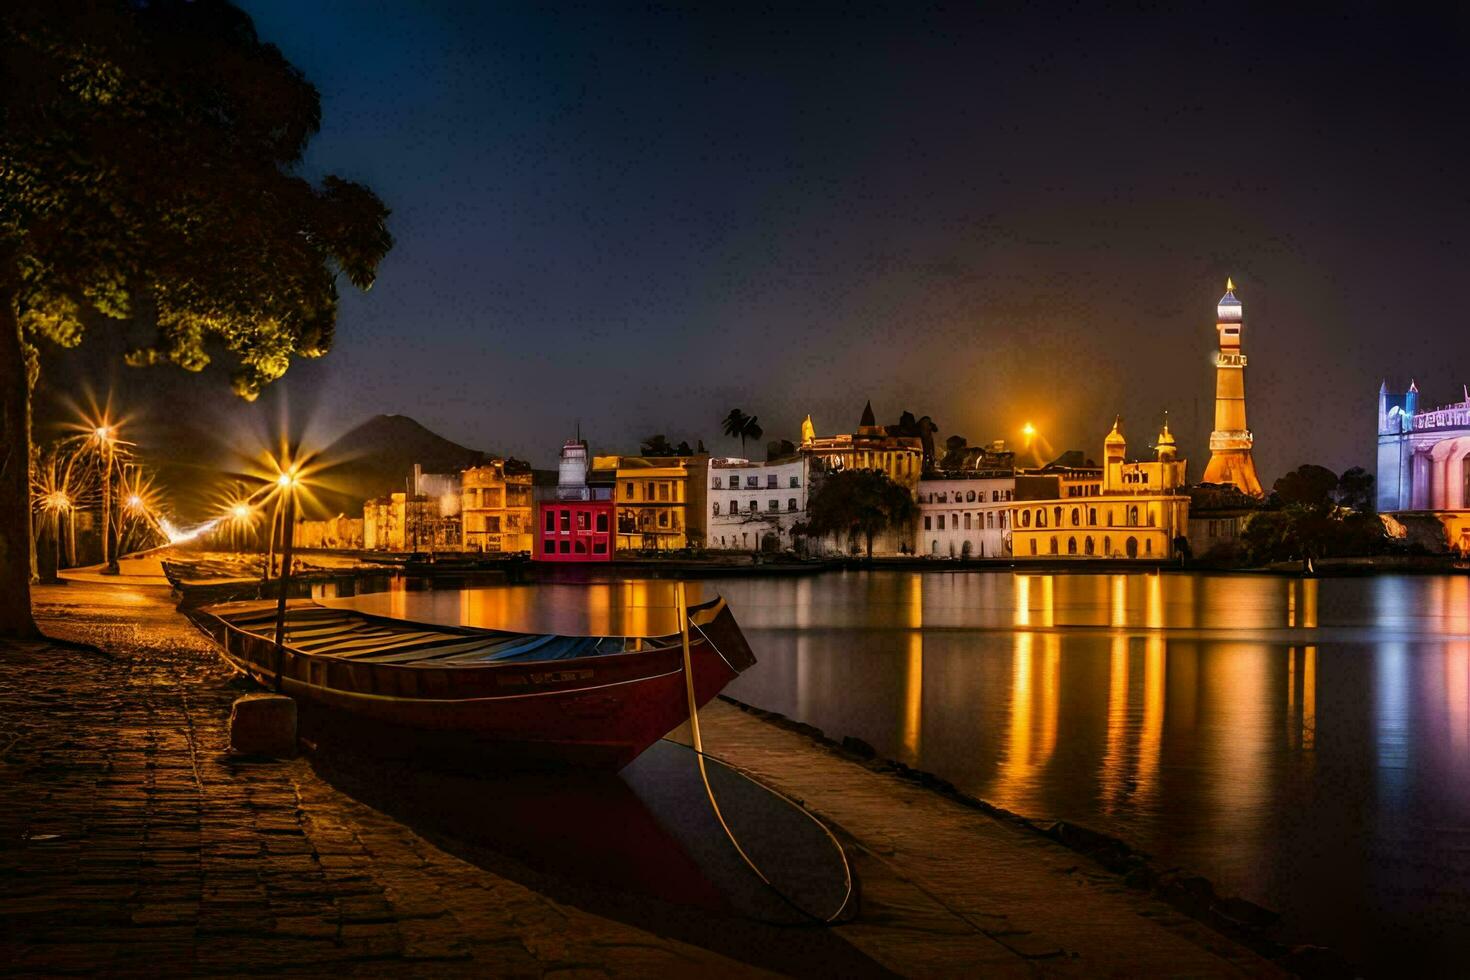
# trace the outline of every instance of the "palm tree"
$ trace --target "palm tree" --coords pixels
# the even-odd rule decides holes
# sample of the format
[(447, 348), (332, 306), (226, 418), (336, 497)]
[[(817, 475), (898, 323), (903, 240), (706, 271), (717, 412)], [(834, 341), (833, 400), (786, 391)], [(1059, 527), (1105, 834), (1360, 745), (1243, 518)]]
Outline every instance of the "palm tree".
[(745, 453), (746, 439), (759, 440), (764, 434), (764, 430), (759, 425), (756, 416), (747, 416), (742, 410), (735, 408), (730, 411), (723, 423), (723, 431), (727, 436), (741, 439), (742, 457)]

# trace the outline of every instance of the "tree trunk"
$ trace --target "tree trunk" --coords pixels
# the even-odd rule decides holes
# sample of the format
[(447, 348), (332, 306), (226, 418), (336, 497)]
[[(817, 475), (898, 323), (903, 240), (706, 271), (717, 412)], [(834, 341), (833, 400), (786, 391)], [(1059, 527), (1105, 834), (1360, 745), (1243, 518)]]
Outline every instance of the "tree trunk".
[(873, 550), (874, 532), (865, 532), (866, 544), (866, 552), (867, 560), (871, 563), (873, 556)]
[[(13, 288), (0, 287), (0, 637), (33, 639), (40, 635), (32, 616), (30, 591), (32, 542), (29, 499), (30, 424), (29, 380), (27, 374), (25, 347), (15, 310)], [(2, 269), (0, 277), (9, 278), (10, 269)]]

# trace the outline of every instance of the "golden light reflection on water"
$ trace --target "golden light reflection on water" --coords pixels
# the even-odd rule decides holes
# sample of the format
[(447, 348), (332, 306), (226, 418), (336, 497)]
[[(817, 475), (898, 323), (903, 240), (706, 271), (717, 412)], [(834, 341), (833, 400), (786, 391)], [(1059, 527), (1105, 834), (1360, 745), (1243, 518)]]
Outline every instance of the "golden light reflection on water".
[(1165, 640), (1162, 635), (1152, 635), (1145, 639), (1144, 664), (1144, 711), (1139, 743), (1135, 798), (1140, 803), (1150, 802), (1157, 793), (1162, 750), (1165, 710), (1166, 653)]
[(1101, 794), (1104, 812), (1111, 813), (1122, 795), (1125, 775), (1125, 753), (1128, 730), (1129, 686), (1129, 638), (1120, 634), (1112, 637), (1109, 658), (1109, 675), (1106, 747), (1101, 769)]
[[(420, 591), (409, 588), (406, 579), (394, 578), (387, 591), (323, 601), (329, 605), (350, 607), (368, 613), (419, 622), (533, 633), (555, 633), (566, 635), (650, 637), (671, 635), (679, 629), (672, 581), (664, 580), (629, 580), (606, 583), (515, 585)], [(704, 601), (704, 591), (698, 582), (687, 584), (690, 603)]]
[(923, 578), (916, 573), (910, 576), (907, 584), (909, 592), (909, 631), (907, 639), (907, 658), (904, 686), (904, 711), (901, 741), (905, 750), (912, 757), (916, 757), (920, 749), (923, 690)]

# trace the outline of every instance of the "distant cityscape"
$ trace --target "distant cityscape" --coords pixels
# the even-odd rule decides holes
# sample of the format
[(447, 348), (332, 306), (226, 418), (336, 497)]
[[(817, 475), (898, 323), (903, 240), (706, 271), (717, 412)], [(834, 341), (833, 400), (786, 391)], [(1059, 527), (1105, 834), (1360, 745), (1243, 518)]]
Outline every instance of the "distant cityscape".
[[(587, 439), (575, 438), (562, 445), (555, 479), (513, 459), (496, 459), (452, 473), (428, 473), (416, 464), (404, 490), (367, 500), (362, 514), (298, 522), (295, 539), (299, 548), (410, 552), (452, 551), (494, 555), (528, 554), (541, 561), (608, 562), (618, 555), (659, 555), (716, 552), (843, 556), (860, 551), (857, 532), (814, 532), (810, 507), (815, 487), (827, 475), (850, 471), (876, 472), (911, 492), (916, 509), (910, 520), (894, 522), (873, 539), (874, 555), (1010, 561), (1090, 559), (1165, 563), (1186, 557), (1233, 557), (1248, 522), (1264, 508), (1266, 494), (1255, 471), (1245, 398), (1244, 312), (1232, 281), (1215, 307), (1217, 332), (1215, 414), (1208, 461), (1201, 482), (1192, 485), (1166, 418), (1160, 418), (1147, 454), (1130, 458), (1125, 423), (1116, 417), (1103, 439), (1101, 465), (1083, 451), (1069, 450), (1046, 463), (1019, 466), (1015, 451), (998, 441), (974, 448), (953, 437), (937, 451), (928, 417), (881, 425), (867, 403), (853, 432), (820, 436), (810, 415), (801, 422), (801, 443), (769, 442), (765, 460), (717, 456), (658, 438), (637, 454), (594, 454)], [(1433, 516), (1443, 527), (1446, 547), (1470, 552), (1470, 391), (1462, 403), (1420, 413), (1417, 386), (1395, 396), (1385, 383), (1379, 394), (1377, 508), (1382, 516), (1401, 512)], [(1404, 536), (1403, 523), (1383, 517), (1389, 536)], [(759, 426), (741, 431), (739, 410), (731, 434), (760, 436)]]

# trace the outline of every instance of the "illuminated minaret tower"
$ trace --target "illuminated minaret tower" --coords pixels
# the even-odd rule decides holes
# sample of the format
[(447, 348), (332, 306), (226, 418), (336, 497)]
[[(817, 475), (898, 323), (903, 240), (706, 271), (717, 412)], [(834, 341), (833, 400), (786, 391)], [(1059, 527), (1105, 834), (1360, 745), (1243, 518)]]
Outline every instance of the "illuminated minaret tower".
[(1227, 279), (1227, 291), (1217, 304), (1217, 326), (1219, 349), (1216, 359), (1216, 399), (1214, 428), (1210, 440), (1211, 456), (1203, 477), (1204, 483), (1229, 484), (1248, 494), (1260, 497), (1263, 492), (1253, 464), (1252, 453), (1253, 436), (1247, 427), (1244, 390), (1244, 371), (1247, 361), (1241, 350), (1242, 306), (1234, 294), (1233, 282)]

